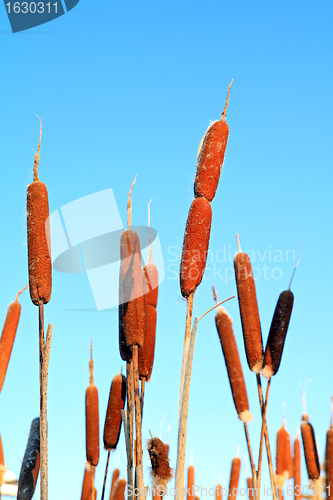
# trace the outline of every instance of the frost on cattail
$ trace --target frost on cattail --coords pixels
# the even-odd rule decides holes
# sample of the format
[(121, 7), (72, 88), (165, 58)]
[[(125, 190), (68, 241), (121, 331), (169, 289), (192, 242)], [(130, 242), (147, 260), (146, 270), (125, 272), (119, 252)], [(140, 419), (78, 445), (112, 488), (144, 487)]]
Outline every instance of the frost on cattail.
[(148, 450), (151, 462), (151, 473), (153, 481), (153, 487), (156, 491), (156, 488), (162, 497), (166, 489), (167, 483), (171, 480), (172, 476), (172, 470), (169, 465), (169, 460), (166, 447), (164, 443), (160, 439), (155, 437), (148, 441)]
[(236, 342), (232, 327), (232, 320), (226, 310), (221, 306), (217, 308), (217, 312), (215, 318), (216, 326), (220, 341), (224, 357), (233, 398), (238, 416), (244, 423), (252, 420), (252, 416), (249, 410), (249, 406), (245, 382), (242, 369)]
[(235, 500), (237, 496), (238, 487), (240, 474), (241, 461), (239, 457), (235, 457), (232, 461), (230, 476), (229, 487), (228, 500)]
[(308, 415), (304, 414), (302, 419), (301, 430), (304, 452), (305, 460), (309, 479), (314, 480), (318, 479), (320, 475), (320, 467), (317, 449), (314, 430), (313, 427), (308, 420)]
[(237, 290), (240, 313), (245, 349), (248, 365), (250, 370), (258, 374), (262, 368), (263, 352), (263, 346), (261, 328), (255, 285), (250, 258), (247, 254), (241, 251), (238, 235), (237, 236), (239, 250), (234, 259), (234, 265)]

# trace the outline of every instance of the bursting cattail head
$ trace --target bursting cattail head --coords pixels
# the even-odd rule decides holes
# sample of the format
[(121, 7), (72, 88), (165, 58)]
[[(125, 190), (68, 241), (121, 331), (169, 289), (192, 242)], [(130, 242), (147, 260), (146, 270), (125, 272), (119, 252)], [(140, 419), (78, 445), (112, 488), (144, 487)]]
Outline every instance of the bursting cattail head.
[(148, 450), (151, 462), (151, 473), (153, 480), (153, 487), (158, 490), (165, 491), (167, 483), (171, 480), (172, 476), (172, 470), (169, 465), (169, 460), (166, 447), (164, 443), (158, 438), (153, 438), (148, 441)]
[(119, 373), (113, 379), (111, 385), (104, 427), (103, 439), (104, 443), (104, 448), (109, 450), (116, 448), (118, 443), (120, 434), (122, 421), (121, 410), (124, 410), (126, 395), (126, 377)]
[(252, 416), (249, 410), (249, 406), (245, 382), (242, 369), (236, 342), (232, 327), (232, 320), (224, 307), (218, 306), (215, 318), (216, 326), (220, 341), (228, 374), (229, 381), (236, 410), (240, 419), (244, 422), (252, 420)]
[(85, 399), (85, 410), (86, 432), (86, 457), (88, 462), (93, 466), (97, 466), (99, 461), (99, 409), (98, 392), (97, 388), (94, 384), (93, 374), (93, 370), (92, 347), (91, 348), (91, 355), (89, 363), (90, 377), (90, 383), (86, 390)]
[(301, 424), (301, 432), (303, 444), (305, 460), (309, 479), (314, 480), (318, 479), (320, 475), (320, 467), (317, 449), (314, 430), (312, 425), (304, 418)]
[(239, 250), (234, 259), (234, 265), (237, 290), (240, 313), (245, 349), (248, 365), (250, 370), (258, 374), (262, 368), (263, 352), (263, 348), (261, 328), (257, 300), (255, 285), (250, 258), (247, 254), (241, 251), (238, 234), (237, 235)]
[(39, 472), (40, 464), (40, 420), (38, 416), (32, 422), (26, 448), (21, 467), (18, 483), (18, 489), (17, 500), (31, 500), (34, 494)]

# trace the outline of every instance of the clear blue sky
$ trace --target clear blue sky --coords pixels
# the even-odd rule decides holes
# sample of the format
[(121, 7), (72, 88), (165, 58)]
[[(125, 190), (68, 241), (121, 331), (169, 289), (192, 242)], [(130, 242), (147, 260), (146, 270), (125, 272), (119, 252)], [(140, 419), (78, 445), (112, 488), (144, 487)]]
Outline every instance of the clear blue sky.
[[(0, 320), (4, 321), (7, 307), (28, 280), (25, 211), (26, 186), (32, 181), (33, 160), (38, 141), (38, 114), (44, 122), (39, 177), (48, 187), (51, 212), (76, 199), (112, 187), (123, 222), (126, 218), (127, 193), (135, 174), (139, 173), (133, 193), (133, 224), (146, 225), (147, 204), (152, 196), (151, 224), (158, 232), (163, 252), (166, 277), (160, 287), (155, 365), (146, 393), (143, 438), (159, 434), (161, 421), (163, 440), (170, 420), (171, 465), (175, 467), (179, 386), (185, 314), (177, 277), (185, 223), (192, 196), (198, 145), (210, 121), (220, 118), (229, 84), (234, 78), (227, 117), (230, 133), (221, 180), (214, 200), (210, 266), (195, 296), (194, 313), (200, 315), (213, 305), (211, 287), (213, 281), (221, 299), (235, 294), (231, 253), (236, 250), (235, 232), (239, 232), (243, 250), (252, 250), (264, 342), (279, 293), (286, 289), (302, 242), (302, 259), (293, 282), (295, 302), (281, 367), (272, 384), (268, 420), (274, 453), (276, 430), (282, 425), (283, 406), (289, 431), (294, 438), (302, 413), (299, 383), (306, 385), (307, 408), (317, 436), (322, 461), (324, 454), (325, 434), (330, 422), (330, 398), (333, 393), (331, 311), (332, 303), (332, 270), (330, 252), (332, 245), (332, 94), (333, 6), (331, 1), (235, 1), (211, 0), (92, 2), (81, 0), (76, 8), (53, 22), (25, 32), (12, 35), (4, 6), (0, 10), (1, 90), (1, 140), (2, 182), (1, 198)], [(45, 308), (45, 321), (54, 324), (49, 375), (48, 405), (49, 419), (49, 498), (71, 500), (80, 496), (85, 458), (84, 395), (89, 379), (88, 367), (90, 338), (94, 341), (95, 380), (100, 396), (101, 435), (111, 379), (123, 365), (117, 348), (118, 326), (116, 308), (102, 312), (86, 311), (95, 307), (87, 276), (54, 272), (52, 300)], [(212, 313), (199, 324), (194, 360), (188, 424), (188, 465), (192, 453), (198, 484), (213, 488), (219, 480), (228, 485), (231, 460), (239, 445), (242, 461), (241, 486), (250, 472), (242, 424), (236, 417)], [(0, 427), (6, 463), (18, 476), (31, 421), (38, 413), (38, 314), (27, 293), (21, 297), (22, 315), (7, 376), (0, 398)], [(249, 431), (257, 457), (260, 417), (254, 376), (247, 370), (236, 298), (228, 304), (243, 364), (253, 418)], [(123, 437), (119, 449), (111, 459), (111, 469), (119, 462), (122, 478), (127, 473)], [(100, 495), (107, 452), (102, 451), (95, 481)], [(145, 476), (148, 483), (148, 453), (145, 453)]]

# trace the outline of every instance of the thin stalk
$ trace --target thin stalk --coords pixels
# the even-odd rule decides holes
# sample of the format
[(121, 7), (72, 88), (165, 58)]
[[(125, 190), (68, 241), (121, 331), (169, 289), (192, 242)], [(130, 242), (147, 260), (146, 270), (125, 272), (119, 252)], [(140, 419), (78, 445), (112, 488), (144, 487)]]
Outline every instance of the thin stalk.
[[(124, 430), (126, 448), (127, 460), (127, 484), (131, 486), (128, 493), (127, 499), (130, 500), (132, 499), (133, 483), (133, 477), (132, 454), (132, 450), (131, 446), (132, 444), (130, 440), (129, 432), (128, 419), (128, 410), (121, 410), (123, 426)], [(110, 497), (111, 499), (111, 494)]]
[(184, 491), (185, 477), (185, 462), (186, 440), (186, 436), (187, 420), (189, 397), (192, 366), (192, 365), (195, 340), (199, 318), (195, 316), (195, 318), (189, 344), (187, 360), (185, 367), (186, 369), (184, 375), (184, 385), (182, 394), (180, 415), (178, 432), (177, 453), (177, 458), (175, 482), (175, 500), (179, 500), (181, 498), (180, 492)]
[(181, 373), (180, 391), (179, 408), (179, 413), (180, 413), (183, 396), (184, 384), (186, 366), (189, 348), (191, 335), (192, 314), (193, 312), (193, 301), (194, 291), (187, 298), (187, 307), (185, 327), (184, 347), (183, 350), (183, 357)]
[(105, 490), (107, 476), (109, 464), (110, 454), (111, 450), (109, 448), (108, 452), (106, 465), (104, 477), (102, 493), (101, 498), (101, 500), (104, 500)]
[(267, 409), (269, 392), (270, 387), (271, 379), (268, 380), (266, 392), (265, 402), (264, 403), (260, 374), (257, 374), (257, 385), (259, 398), (262, 417), (262, 422), (260, 442), (259, 456), (258, 463), (258, 479), (257, 483), (258, 487), (258, 492), (260, 491), (261, 479), (262, 457), (263, 440), (263, 436), (265, 436), (265, 440), (268, 462), (270, 478), (273, 492), (273, 499), (277, 500), (277, 494), (273, 464), (270, 447), (269, 437), (268, 432), (266, 418)]
[(140, 399), (141, 403), (141, 421), (143, 417), (144, 400), (145, 390), (145, 378), (142, 378), (141, 381), (141, 395)]
[(93, 467), (95, 466), (91, 466), (91, 500), (94, 500), (93, 492), (94, 484), (94, 476), (93, 471), (94, 471)]
[(136, 477), (138, 492), (137, 500), (143, 500), (144, 496), (143, 468), (143, 461), (142, 438), (141, 406), (139, 387), (139, 380), (138, 357), (138, 348), (137, 344), (132, 346), (133, 362), (133, 371), (134, 387), (135, 409), (135, 418), (136, 440)]
[(127, 420), (128, 446), (127, 453), (128, 465), (127, 469), (128, 475), (127, 481), (129, 486), (129, 493), (128, 500), (132, 500), (133, 482), (133, 426), (134, 404), (134, 396), (133, 373), (133, 365), (132, 361), (126, 363), (126, 367), (127, 399), (127, 410), (126, 414)]
[(247, 422), (244, 422), (244, 428), (249, 457), (251, 468), (253, 482), (253, 486), (256, 494), (254, 495), (257, 500), (259, 500), (260, 496), (259, 492), (260, 491), (256, 492), (257, 478), (255, 466), (253, 458), (253, 456), (250, 441), (248, 429)]
[(40, 471), (41, 475), (40, 484), (40, 494), (41, 500), (48, 500), (48, 464), (47, 441), (47, 419), (46, 396), (46, 392), (43, 391), (43, 375), (44, 353), (45, 344), (44, 337), (44, 305), (40, 303), (39, 308), (39, 368), (40, 390)]

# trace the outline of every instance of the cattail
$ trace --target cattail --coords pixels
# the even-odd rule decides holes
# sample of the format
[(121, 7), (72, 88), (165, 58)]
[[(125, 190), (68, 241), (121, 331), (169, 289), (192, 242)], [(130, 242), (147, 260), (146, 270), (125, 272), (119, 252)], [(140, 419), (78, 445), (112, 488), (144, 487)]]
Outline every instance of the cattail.
[(90, 383), (86, 390), (85, 399), (85, 410), (86, 432), (86, 453), (87, 461), (93, 466), (97, 466), (99, 461), (99, 414), (98, 391), (94, 384), (93, 373), (92, 344), (91, 346), (91, 355), (89, 363), (90, 379)]
[(232, 320), (225, 309), (221, 306), (217, 308), (217, 312), (215, 317), (216, 327), (220, 340), (224, 357), (229, 379), (231, 389), (234, 402), (239, 418), (244, 422), (252, 421), (252, 416), (249, 410), (249, 406), (245, 382), (242, 369), (236, 342), (232, 327)]
[(270, 378), (277, 373), (280, 365), (286, 336), (293, 306), (294, 297), (291, 290), (285, 290), (280, 294), (274, 313), (270, 329), (265, 351), (262, 374), (266, 378)]
[(112, 500), (125, 500), (125, 495), (124, 495), (126, 484), (126, 480), (124, 479), (117, 479), (114, 490)]
[(247, 488), (248, 496), (249, 500), (255, 500), (255, 499), (254, 491), (253, 482), (252, 478), (247, 478)]
[(196, 290), (197, 286), (201, 283), (205, 269), (209, 243), (212, 216), (212, 212), (210, 204), (206, 198), (201, 197), (193, 199), (189, 212), (186, 225), (181, 258), (180, 273), (180, 282), (181, 292), (184, 297), (187, 297)]
[(159, 493), (160, 497), (163, 496), (166, 490), (166, 486), (172, 477), (172, 470), (169, 465), (169, 460), (166, 447), (164, 443), (158, 438), (153, 438), (148, 441), (148, 450), (151, 462), (151, 473), (153, 480), (153, 489), (157, 489)]
[(232, 461), (230, 477), (229, 486), (228, 499), (231, 500), (235, 500), (237, 496), (239, 480), (240, 473), (241, 461), (239, 457), (235, 457)]
[[(91, 489), (94, 479), (95, 471), (95, 467), (94, 467), (88, 462), (86, 462), (85, 467), (84, 476), (83, 480), (81, 496), (81, 500), (91, 500)], [(97, 491), (95, 487), (93, 485), (93, 500), (96, 500), (97, 496)]]
[(301, 495), (301, 461), (300, 448), (299, 431), (298, 429), (296, 437), (294, 441), (294, 457), (293, 461), (294, 479), (294, 495), (295, 499), (299, 498)]
[(283, 487), (285, 480), (290, 478), (293, 476), (292, 465), (292, 458), (291, 449), (290, 436), (285, 427), (284, 421), (282, 427), (278, 430), (277, 434), (276, 457), (276, 477), (277, 485), (279, 488)]
[(301, 430), (304, 452), (305, 460), (309, 479), (315, 480), (319, 478), (320, 474), (320, 466), (318, 456), (314, 430), (312, 425), (306, 420), (308, 419), (307, 415), (303, 415), (303, 420), (301, 424)]
[(112, 475), (111, 488), (110, 493), (109, 500), (113, 500), (112, 499), (114, 492), (116, 481), (118, 480), (120, 473), (119, 469), (117, 468), (115, 469), (114, 470)]
[(248, 255), (241, 251), (238, 234), (237, 235), (239, 251), (234, 258), (234, 265), (238, 299), (245, 349), (248, 365), (250, 370), (258, 374), (262, 368), (263, 352), (263, 346), (261, 329), (254, 278), (250, 259)]
[(27, 188), (27, 232), (28, 254), (29, 289), (32, 302), (36, 305), (45, 304), (49, 302), (51, 296), (52, 280), (52, 266), (50, 252), (50, 240), (49, 215), (48, 192), (45, 184), (38, 179), (38, 168), (40, 153), (42, 125), (40, 121), (40, 133), (38, 150), (34, 160), (34, 180)]
[(215, 500), (223, 500), (223, 491), (222, 486), (221, 484), (217, 484), (215, 491)]
[(119, 373), (113, 379), (111, 385), (104, 427), (103, 439), (104, 443), (104, 448), (108, 450), (115, 449), (117, 446), (119, 439), (121, 428), (122, 419), (121, 412), (124, 409), (126, 396), (126, 377)]
[(193, 465), (190, 465), (188, 468), (188, 472), (187, 491), (187, 500), (191, 500), (194, 499), (194, 495), (195, 475), (195, 470)]
[(158, 269), (152, 262), (148, 262), (143, 268), (144, 280), (144, 300), (145, 324), (144, 345), (140, 349), (138, 353), (139, 371), (140, 379), (150, 380), (153, 366), (155, 349), (156, 327), (157, 313), (156, 309), (158, 297)]
[(32, 422), (26, 448), (21, 467), (18, 483), (18, 489), (17, 500), (29, 500), (33, 497), (38, 477), (40, 464), (40, 418), (36, 417)]
[(28, 285), (19, 291), (14, 302), (9, 306), (6, 318), (2, 332), (0, 340), (0, 393), (4, 383), (8, 365), (12, 350), (16, 334), (21, 311), (21, 306), (18, 300), (20, 294)]
[(326, 490), (327, 500), (333, 499), (333, 398), (331, 398), (331, 424), (326, 434), (325, 462), (325, 466), (324, 466), (326, 477)]

